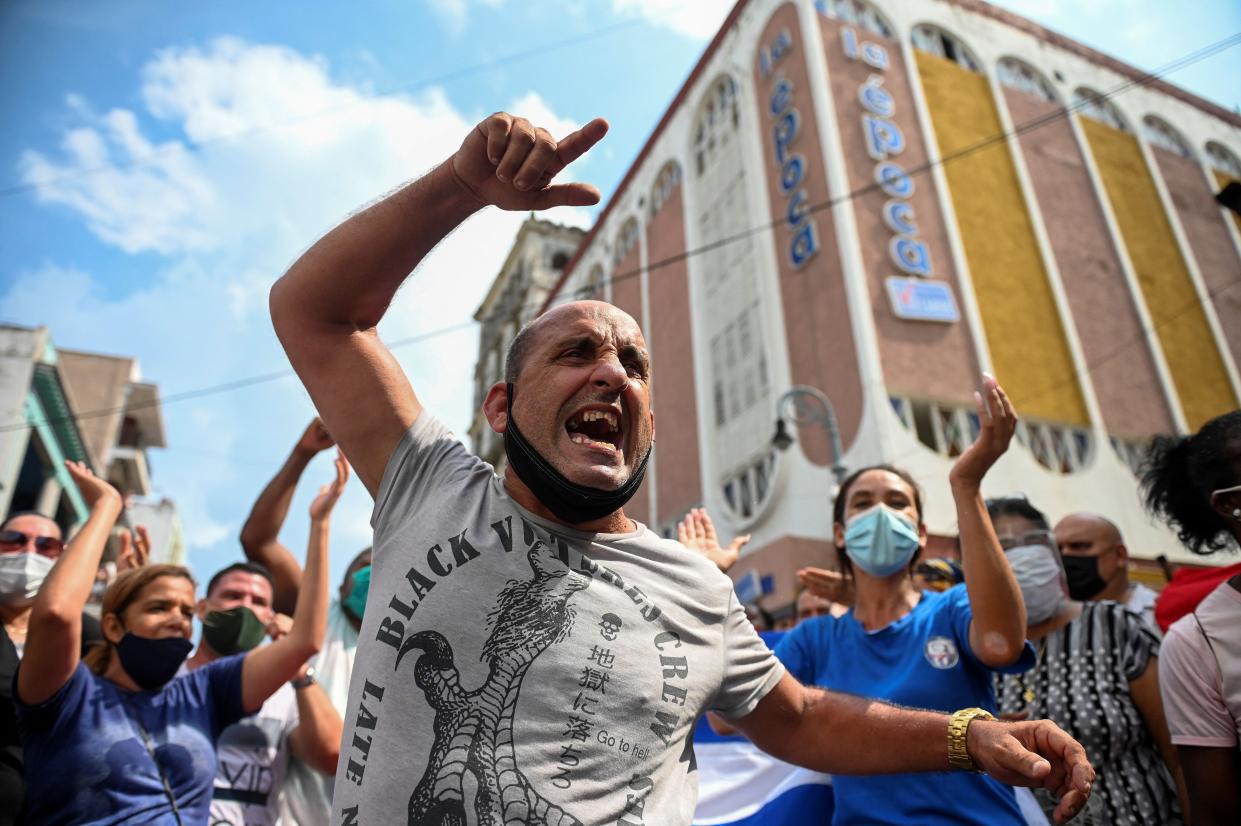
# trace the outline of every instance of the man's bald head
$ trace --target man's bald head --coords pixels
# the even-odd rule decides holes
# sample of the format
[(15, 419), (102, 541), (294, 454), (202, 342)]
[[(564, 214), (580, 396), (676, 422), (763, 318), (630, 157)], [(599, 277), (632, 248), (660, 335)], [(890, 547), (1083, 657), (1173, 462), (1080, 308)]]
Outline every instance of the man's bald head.
[(527, 358), (542, 334), (569, 320), (587, 317), (602, 320), (607, 319), (613, 323), (627, 324), (639, 329), (637, 337), (641, 338), (639, 325), (630, 315), (614, 305), (596, 300), (582, 300), (559, 305), (532, 319), (522, 327), (508, 347), (505, 360), (505, 382), (516, 383)]
[(1054, 531), (1057, 536), (1070, 533), (1089, 533), (1111, 546), (1123, 543), (1122, 536), (1117, 525), (1102, 515), (1086, 512), (1078, 512), (1067, 515), (1056, 524)]

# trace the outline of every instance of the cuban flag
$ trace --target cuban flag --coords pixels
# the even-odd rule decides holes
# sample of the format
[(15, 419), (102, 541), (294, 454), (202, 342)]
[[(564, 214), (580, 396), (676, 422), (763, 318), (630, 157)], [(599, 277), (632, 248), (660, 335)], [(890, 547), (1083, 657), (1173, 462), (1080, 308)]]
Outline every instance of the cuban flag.
[[(767, 755), (740, 735), (720, 736), (712, 730), (705, 716), (699, 720), (694, 733), (694, 744), (698, 773), (699, 795), (693, 822), (696, 826), (803, 826), (808, 823), (830, 823), (833, 810), (833, 794), (830, 776), (798, 767)], [(773, 648), (783, 632), (764, 632), (759, 635)]]

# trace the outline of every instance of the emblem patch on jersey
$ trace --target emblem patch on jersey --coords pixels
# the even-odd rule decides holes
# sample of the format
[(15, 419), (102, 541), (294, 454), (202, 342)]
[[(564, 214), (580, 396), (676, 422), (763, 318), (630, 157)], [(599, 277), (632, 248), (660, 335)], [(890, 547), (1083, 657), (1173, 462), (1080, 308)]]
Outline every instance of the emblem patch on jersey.
[(927, 660), (933, 667), (943, 670), (953, 668), (959, 661), (959, 651), (953, 639), (941, 636), (930, 637), (925, 646), (924, 653)]

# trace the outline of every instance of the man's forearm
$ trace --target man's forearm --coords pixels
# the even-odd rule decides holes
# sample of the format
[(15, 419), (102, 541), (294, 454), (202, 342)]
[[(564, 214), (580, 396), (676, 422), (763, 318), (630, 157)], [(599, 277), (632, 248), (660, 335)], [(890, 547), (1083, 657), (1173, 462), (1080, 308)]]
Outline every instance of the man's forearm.
[(759, 747), (780, 759), (825, 773), (840, 774), (870, 774), (939, 771), (948, 770), (948, 716), (942, 713), (902, 708), (879, 701), (842, 693), (807, 687), (804, 694), (804, 706), (799, 709), (792, 704), (782, 712), (802, 716), (804, 720), (797, 737), (784, 737), (779, 732), (781, 727), (745, 726), (742, 731)]
[(274, 607), (278, 612), (290, 615), (294, 612), (301, 579), (301, 567), (289, 549), (278, 542), (278, 535), (284, 524), (298, 481), (315, 453), (296, 446), (282, 467), (266, 486), (256, 501), (241, 531), (241, 543), (247, 559), (267, 567), (274, 581)]
[(291, 736), (292, 752), (301, 760), (324, 774), (334, 775), (338, 759), (343, 727), (341, 718), (324, 689), (316, 683), (296, 690), (299, 723)]
[[(457, 183), (447, 162), (350, 217), (314, 244), (277, 284), (273, 292), (273, 314), (277, 324), (286, 317), (356, 330), (373, 328), (382, 317), (398, 288), (431, 249), (481, 206), (479, 202)], [(294, 312), (286, 314), (278, 311), (284, 304)]]

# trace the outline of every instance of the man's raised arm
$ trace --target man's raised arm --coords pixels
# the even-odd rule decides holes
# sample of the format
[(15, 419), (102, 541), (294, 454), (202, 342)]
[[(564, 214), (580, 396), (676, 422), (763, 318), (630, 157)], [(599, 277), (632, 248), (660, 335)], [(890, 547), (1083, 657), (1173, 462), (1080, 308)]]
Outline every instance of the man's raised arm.
[(586, 183), (552, 184), (556, 175), (606, 134), (608, 124), (599, 118), (558, 142), (544, 129), (505, 113), (494, 114), (472, 129), (455, 154), (424, 176), (350, 217), (314, 244), (273, 287), (270, 298), (273, 324), (292, 365), (309, 392), (329, 432), (341, 446), (367, 489), (375, 495), (390, 455), (402, 435), (420, 414), (421, 406), (399, 364), (377, 336), (376, 327), (401, 284), (434, 246), (477, 210), (492, 205), (508, 210), (539, 210), (562, 205), (585, 206), (599, 202), (599, 191)]

